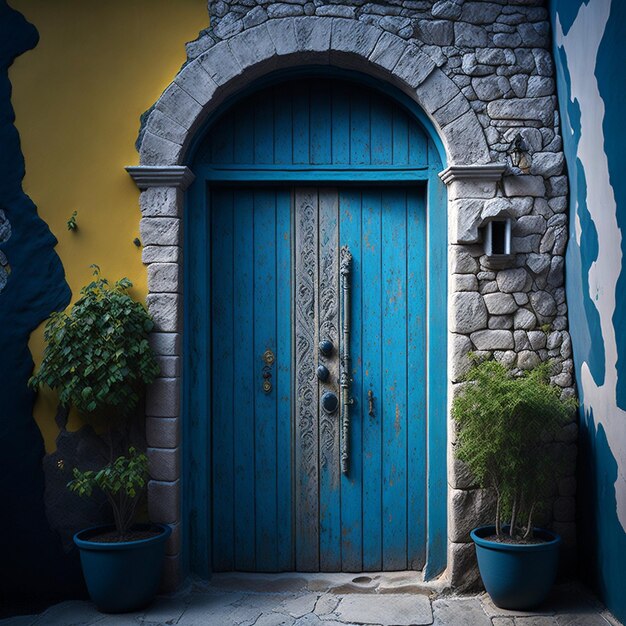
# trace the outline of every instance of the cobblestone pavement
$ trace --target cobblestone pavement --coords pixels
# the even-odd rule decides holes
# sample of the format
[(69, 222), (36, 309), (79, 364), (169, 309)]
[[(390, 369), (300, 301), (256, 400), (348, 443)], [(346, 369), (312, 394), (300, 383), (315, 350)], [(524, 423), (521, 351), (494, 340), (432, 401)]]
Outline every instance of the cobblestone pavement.
[(538, 610), (530, 613), (506, 611), (495, 607), (485, 594), (474, 596), (441, 596), (418, 593), (343, 593), (305, 590), (257, 591), (217, 588), (213, 586), (198, 586), (173, 596), (159, 597), (149, 609), (131, 614), (111, 615), (99, 613), (91, 603), (83, 601), (66, 601), (51, 607), (40, 615), (14, 617), (0, 621), (0, 626), (67, 626), (96, 624), (100, 626), (154, 626), (158, 625), (205, 626), (353, 626), (361, 625), (394, 626), (432, 625), (441, 626), (621, 626), (585, 588), (577, 584), (557, 586), (549, 600)]

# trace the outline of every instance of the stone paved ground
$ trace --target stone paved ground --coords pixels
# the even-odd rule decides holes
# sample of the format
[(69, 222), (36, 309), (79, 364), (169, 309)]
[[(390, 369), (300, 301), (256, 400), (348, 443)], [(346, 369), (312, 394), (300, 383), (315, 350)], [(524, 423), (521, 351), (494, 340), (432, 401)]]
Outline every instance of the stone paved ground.
[(559, 585), (546, 604), (539, 611), (528, 613), (508, 611), (496, 608), (486, 595), (472, 596), (440, 596), (417, 593), (330, 593), (326, 591), (292, 590), (256, 592), (201, 586), (173, 596), (161, 597), (147, 610), (125, 615), (100, 614), (90, 602), (70, 601), (58, 604), (39, 615), (15, 617), (0, 621), (0, 626), (67, 626), (95, 624), (99, 626), (154, 626), (159, 625), (200, 626), (355, 626), (359, 625), (396, 626), (428, 625), (443, 626), (621, 626), (585, 588), (577, 584)]

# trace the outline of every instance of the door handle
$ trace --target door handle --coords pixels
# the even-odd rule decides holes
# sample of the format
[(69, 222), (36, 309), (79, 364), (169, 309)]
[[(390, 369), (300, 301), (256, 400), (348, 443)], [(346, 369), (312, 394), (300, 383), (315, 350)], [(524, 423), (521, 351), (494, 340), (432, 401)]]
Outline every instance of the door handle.
[(341, 310), (342, 324), (342, 334), (340, 368), (340, 384), (342, 401), (340, 418), (342, 435), (341, 444), (341, 470), (343, 474), (349, 473), (349, 458), (350, 448), (349, 444), (350, 426), (350, 406), (354, 401), (351, 395), (351, 383), (352, 385), (350, 346), (351, 314), (351, 290), (352, 256), (347, 246), (342, 246), (340, 253), (340, 267), (342, 302)]
[(372, 389), (368, 390), (368, 412), (369, 416), (373, 417), (374, 415), (374, 395)]

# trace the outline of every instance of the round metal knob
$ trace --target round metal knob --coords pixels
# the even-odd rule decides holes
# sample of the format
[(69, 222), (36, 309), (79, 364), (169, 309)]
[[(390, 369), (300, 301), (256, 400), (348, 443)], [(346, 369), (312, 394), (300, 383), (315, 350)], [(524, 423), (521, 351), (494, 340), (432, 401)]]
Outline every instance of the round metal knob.
[(328, 368), (325, 366), (320, 364), (317, 369), (317, 375), (318, 379), (324, 382), (328, 380), (330, 374)]
[(334, 347), (332, 341), (328, 340), (329, 339), (325, 339), (319, 342), (319, 347), (320, 353), (324, 356), (328, 357), (332, 354)]
[(326, 413), (331, 414), (337, 410), (338, 406), (338, 398), (334, 393), (330, 392), (325, 392), (321, 398), (321, 404), (323, 409)]

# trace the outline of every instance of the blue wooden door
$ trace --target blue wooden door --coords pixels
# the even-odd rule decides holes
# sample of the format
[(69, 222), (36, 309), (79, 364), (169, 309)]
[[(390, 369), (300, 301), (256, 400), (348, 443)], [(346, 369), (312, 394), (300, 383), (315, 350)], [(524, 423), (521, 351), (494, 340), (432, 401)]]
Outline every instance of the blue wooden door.
[[(205, 313), (211, 337), (207, 363), (211, 403), (211, 502), (212, 570), (217, 571), (365, 571), (422, 569), (425, 559), (427, 504), (426, 335), (427, 233), (425, 180), (441, 167), (432, 144), (417, 121), (405, 110), (375, 90), (337, 80), (316, 79), (271, 86), (238, 103), (217, 120), (197, 154), (195, 172), (209, 183), (210, 308)], [(351, 340), (353, 395), (349, 433), (349, 473), (341, 473), (342, 438), (338, 412), (328, 414), (321, 406), (324, 392), (342, 397), (338, 382), (341, 346), (339, 253), (347, 245), (353, 256)], [(319, 353), (319, 341), (328, 338), (335, 348), (327, 357)], [(329, 371), (328, 381), (319, 381), (316, 369), (323, 364)], [(389, 173), (399, 178), (394, 185), (386, 184)]]

